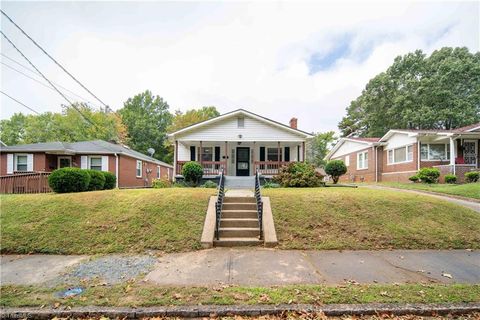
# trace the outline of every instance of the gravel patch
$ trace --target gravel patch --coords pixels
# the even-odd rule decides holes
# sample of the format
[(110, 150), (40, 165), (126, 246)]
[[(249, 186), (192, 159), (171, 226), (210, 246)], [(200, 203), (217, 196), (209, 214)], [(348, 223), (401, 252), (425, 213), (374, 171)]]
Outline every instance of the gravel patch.
[(89, 261), (81, 263), (76, 266), (64, 276), (65, 280), (100, 280), (105, 282), (108, 284), (114, 284), (130, 280), (148, 272), (152, 270), (157, 260), (155, 257), (147, 256), (106, 256), (104, 257), (95, 258)]

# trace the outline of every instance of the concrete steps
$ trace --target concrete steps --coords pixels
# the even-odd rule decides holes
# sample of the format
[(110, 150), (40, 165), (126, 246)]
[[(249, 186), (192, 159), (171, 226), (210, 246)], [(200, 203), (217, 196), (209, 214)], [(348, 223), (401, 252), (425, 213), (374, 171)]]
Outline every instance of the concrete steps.
[(223, 247), (249, 246), (260, 245), (264, 243), (260, 238), (260, 229), (258, 223), (255, 198), (253, 197), (225, 197), (223, 205), (222, 216), (220, 221), (219, 236), (219, 240), (214, 240), (214, 246)]

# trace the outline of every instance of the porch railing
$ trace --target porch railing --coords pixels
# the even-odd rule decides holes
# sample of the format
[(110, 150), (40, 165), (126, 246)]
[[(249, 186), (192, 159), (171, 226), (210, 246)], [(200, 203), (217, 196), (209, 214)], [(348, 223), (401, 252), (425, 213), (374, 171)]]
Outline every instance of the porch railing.
[[(201, 164), (203, 168), (203, 171), (204, 175), (219, 175), (224, 168), (226, 163), (223, 161), (203, 161)], [(177, 161), (176, 169), (176, 173), (177, 175), (181, 175), (182, 169), (184, 164), (188, 162), (189, 161)]]
[(260, 232), (260, 240), (264, 239), (263, 238), (263, 201), (261, 196), (260, 181), (260, 175), (258, 171), (256, 171), (255, 178), (255, 196), (257, 208), (257, 214)]
[(216, 220), (215, 227), (215, 237), (218, 241), (219, 239), (220, 235), (219, 228), (220, 230), (221, 215), (223, 208), (223, 204), (225, 193), (224, 184), (225, 186), (225, 179), (223, 170), (222, 170), (220, 175), (220, 179), (217, 194), (217, 200), (215, 203)]
[(284, 166), (285, 166), (292, 162), (284, 161), (279, 162), (277, 161), (254, 161), (254, 171), (264, 175), (275, 175), (279, 173), (279, 169)]
[(30, 173), (25, 173), (2, 176), (0, 176), (0, 193), (14, 194), (37, 193), (45, 193), (52, 192), (48, 184), (48, 177), (50, 174), (50, 172), (32, 172)]

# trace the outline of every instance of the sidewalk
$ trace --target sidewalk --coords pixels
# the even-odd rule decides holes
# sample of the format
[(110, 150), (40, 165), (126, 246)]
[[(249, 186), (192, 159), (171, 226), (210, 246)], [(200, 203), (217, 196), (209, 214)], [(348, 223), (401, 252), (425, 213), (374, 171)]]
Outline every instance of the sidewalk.
[(164, 286), (211, 286), (223, 284), (254, 286), (263, 286), (297, 284), (322, 284), (335, 285), (350, 282), (367, 283), (480, 283), (480, 251), (456, 250), (440, 250), (344, 251), (305, 251), (253, 248), (225, 249), (218, 248), (185, 253), (167, 254), (158, 258), (150, 256), (124, 256), (112, 255), (92, 258), (75, 256), (34, 255), (18, 256), (1, 256), (1, 276), (2, 284), (29, 284), (73, 282), (91, 278), (106, 279), (106, 283), (123, 282), (133, 278)]

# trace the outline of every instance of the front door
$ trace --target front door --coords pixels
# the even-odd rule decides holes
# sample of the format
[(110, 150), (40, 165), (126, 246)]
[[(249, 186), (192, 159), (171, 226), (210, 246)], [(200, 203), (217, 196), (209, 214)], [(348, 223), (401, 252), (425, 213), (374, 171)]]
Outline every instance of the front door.
[(236, 162), (236, 176), (249, 176), (250, 154), (250, 148), (248, 147), (237, 147), (237, 150), (236, 155), (237, 153)]
[(465, 140), (463, 145), (464, 149), (464, 156), (465, 164), (469, 164), (476, 165), (477, 163), (477, 145), (476, 141), (472, 140), (469, 141)]
[(58, 168), (71, 167), (71, 157), (67, 156), (63, 157), (58, 157)]

